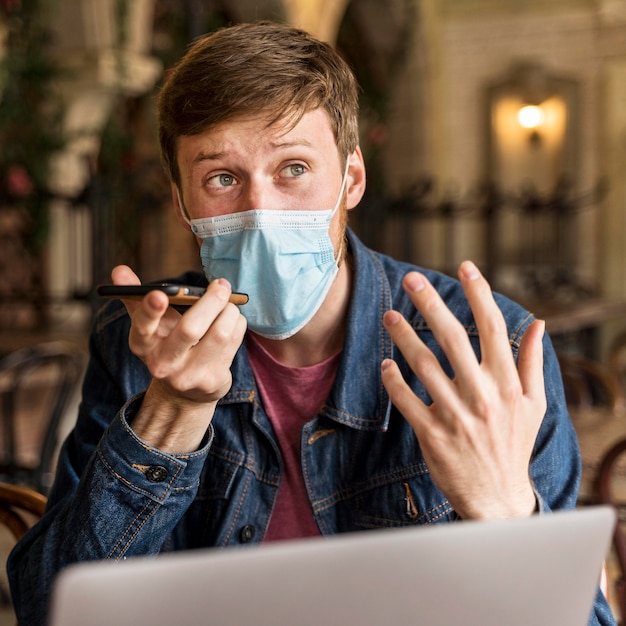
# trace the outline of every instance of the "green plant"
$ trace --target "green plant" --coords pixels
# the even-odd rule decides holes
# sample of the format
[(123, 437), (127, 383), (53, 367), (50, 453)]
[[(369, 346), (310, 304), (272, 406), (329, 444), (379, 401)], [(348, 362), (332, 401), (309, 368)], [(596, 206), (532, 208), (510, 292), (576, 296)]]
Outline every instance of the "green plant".
[(4, 43), (0, 42), (0, 207), (20, 210), (23, 217), (27, 234), (25, 245), (35, 254), (46, 239), (48, 227), (48, 204), (51, 195), (48, 184), (52, 157), (64, 144), (62, 125), (63, 107), (53, 88), (54, 84), (60, 73), (50, 52), (51, 40), (47, 17), (52, 5), (51, 0), (0, 0), (0, 32), (4, 31)]

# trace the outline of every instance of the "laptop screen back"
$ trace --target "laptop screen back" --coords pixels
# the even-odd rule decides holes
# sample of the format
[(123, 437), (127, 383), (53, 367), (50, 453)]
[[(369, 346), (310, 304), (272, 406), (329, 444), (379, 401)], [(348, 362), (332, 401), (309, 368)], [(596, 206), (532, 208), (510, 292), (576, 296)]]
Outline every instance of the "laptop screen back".
[(556, 624), (586, 626), (615, 523), (615, 512), (610, 507), (592, 507), (508, 521), (471, 522), (375, 531), (227, 549), (197, 550), (153, 557), (139, 557), (120, 562), (83, 563), (70, 566), (57, 578), (50, 626), (161, 626), (210, 624), (214, 626), (412, 625), (549, 626)]

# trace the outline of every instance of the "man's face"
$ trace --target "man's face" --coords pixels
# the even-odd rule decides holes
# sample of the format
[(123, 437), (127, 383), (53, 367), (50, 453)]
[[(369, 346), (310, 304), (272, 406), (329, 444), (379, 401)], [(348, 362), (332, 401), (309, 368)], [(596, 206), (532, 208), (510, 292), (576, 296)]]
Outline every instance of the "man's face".
[[(341, 161), (327, 114), (323, 109), (316, 109), (305, 114), (295, 127), (280, 122), (268, 127), (266, 119), (260, 116), (240, 118), (225, 122), (201, 134), (179, 137), (177, 157), (181, 180), (180, 193), (189, 219), (204, 218), (257, 209), (302, 210), (328, 210), (334, 207), (339, 197), (345, 164)], [(335, 216), (331, 225), (331, 236), (336, 246), (343, 236), (344, 218), (339, 215), (344, 206), (351, 208), (358, 203), (363, 192), (350, 194), (352, 177), (348, 176), (348, 199)], [(350, 173), (356, 168), (365, 180), (361, 155), (358, 149), (351, 157)]]

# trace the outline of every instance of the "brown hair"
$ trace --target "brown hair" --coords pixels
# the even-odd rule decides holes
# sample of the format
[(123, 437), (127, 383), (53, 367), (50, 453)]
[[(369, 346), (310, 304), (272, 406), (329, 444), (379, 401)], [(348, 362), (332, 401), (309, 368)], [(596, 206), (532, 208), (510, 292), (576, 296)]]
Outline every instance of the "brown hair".
[(268, 116), (268, 125), (283, 119), (295, 125), (306, 112), (323, 107), (328, 114), (341, 159), (345, 160), (358, 146), (358, 94), (356, 80), (348, 65), (331, 46), (314, 38), (305, 32), (287, 25), (263, 21), (224, 28), (197, 40), (170, 73), (158, 97), (158, 129), (163, 163), (171, 179), (179, 185), (180, 179), (176, 157), (177, 137), (202, 133), (215, 125), (241, 115), (259, 114)]

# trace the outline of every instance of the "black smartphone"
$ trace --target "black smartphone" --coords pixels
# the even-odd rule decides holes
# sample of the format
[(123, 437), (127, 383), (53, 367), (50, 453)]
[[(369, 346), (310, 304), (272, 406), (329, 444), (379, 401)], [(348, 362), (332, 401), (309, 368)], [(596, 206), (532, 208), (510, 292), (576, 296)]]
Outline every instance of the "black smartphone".
[[(132, 299), (142, 298), (151, 291), (158, 290), (162, 291), (167, 294), (170, 304), (179, 305), (191, 305), (201, 297), (205, 293), (205, 288), (185, 285), (165, 283), (159, 284), (131, 285), (99, 285), (97, 289), (98, 296), (109, 298)], [(230, 298), (230, 302), (238, 305), (242, 305), (248, 303), (248, 294), (233, 292)]]

